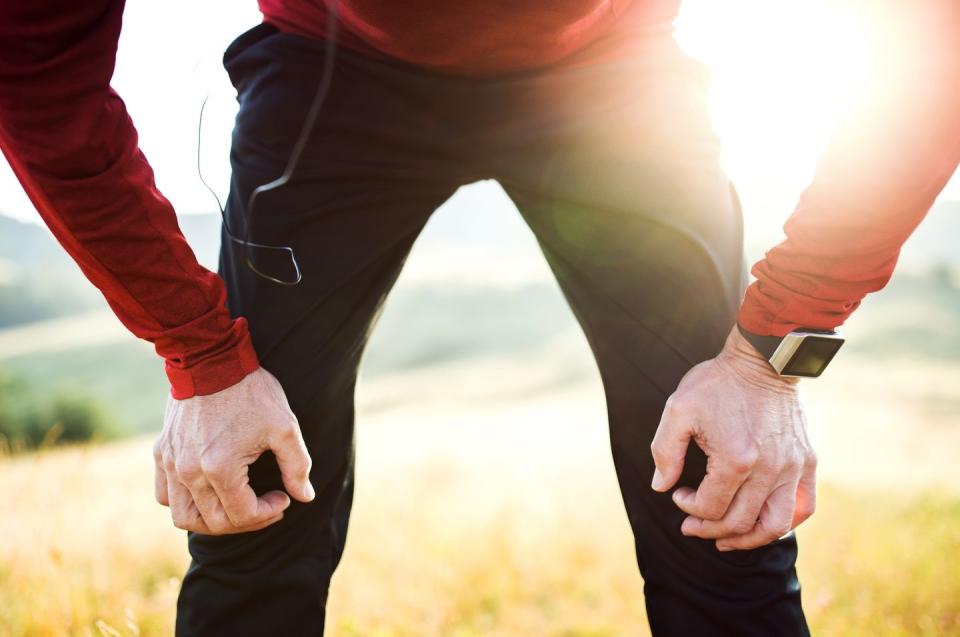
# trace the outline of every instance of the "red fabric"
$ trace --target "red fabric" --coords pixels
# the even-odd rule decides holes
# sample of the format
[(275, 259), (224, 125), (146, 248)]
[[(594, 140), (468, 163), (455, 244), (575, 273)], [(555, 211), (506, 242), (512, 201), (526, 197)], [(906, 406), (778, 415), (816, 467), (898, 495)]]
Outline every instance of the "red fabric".
[(557, 63), (572, 66), (623, 56), (639, 51), (644, 42), (639, 33), (651, 30), (672, 30), (672, 22), (679, 10), (680, 0), (554, 0), (534, 2), (519, 2), (515, 0), (409, 0), (402, 2), (382, 0), (258, 0), (264, 19), (282, 30), (310, 37), (326, 37), (329, 8), (336, 5), (339, 18), (337, 44), (368, 54), (385, 56), (440, 71), (463, 75), (481, 75), (534, 68)]
[[(234, 384), (259, 365), (245, 321), (228, 315), (221, 278), (200, 266), (180, 232), (170, 203), (158, 192), (122, 100), (110, 88), (123, 6), (122, 0), (13, 0), (0, 3), (0, 146), (47, 225), (91, 281), (98, 286), (122, 322), (136, 335), (152, 342), (165, 362), (175, 398), (211, 393)], [(955, 48), (960, 36), (956, 14), (925, 23), (924, 45), (908, 56), (904, 83), (894, 95), (865, 106), (875, 117), (854, 119), (822, 160), (817, 176), (786, 226), (787, 238), (752, 269), (758, 280), (748, 290), (738, 319), (750, 331), (780, 335), (796, 326), (834, 327), (840, 324), (866, 294), (883, 286), (891, 274), (901, 246), (960, 161), (960, 59)], [(541, 4), (495, 1), (454, 3), (448, 0), (342, 0), (346, 25), (344, 45), (369, 48), (429, 67), (471, 74), (526, 68), (561, 61), (573, 65), (630, 51), (637, 29), (654, 28), (675, 9), (676, 1), (559, 0)], [(262, 0), (265, 16), (282, 27), (316, 35), (323, 19), (322, 7), (311, 0)]]
[(180, 232), (172, 206), (156, 189), (151, 168), (138, 148), (136, 132), (120, 98), (109, 88), (124, 2), (107, 0), (63, 0), (39, 2), (24, 0), (0, 3), (0, 146), (44, 221), (87, 276), (100, 289), (123, 324), (137, 336), (151, 341), (164, 359), (174, 398), (212, 393), (236, 383), (259, 365), (244, 319), (232, 320), (225, 306), (226, 291), (221, 278), (200, 266)]

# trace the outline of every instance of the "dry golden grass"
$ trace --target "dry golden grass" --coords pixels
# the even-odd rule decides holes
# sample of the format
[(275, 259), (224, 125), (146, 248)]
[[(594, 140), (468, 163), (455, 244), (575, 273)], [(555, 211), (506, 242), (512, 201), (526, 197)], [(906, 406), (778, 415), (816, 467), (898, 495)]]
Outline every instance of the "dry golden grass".
[[(346, 637), (610, 636), (647, 634), (640, 577), (635, 566), (631, 538), (608, 457), (601, 395), (595, 382), (493, 402), (479, 390), (498, 370), (474, 364), (468, 370), (442, 372), (449, 382), (464, 389), (387, 408), (389, 393), (431, 384), (413, 374), (379, 387), (365, 386), (361, 403), (357, 499), (346, 554), (332, 586), (327, 634)], [(827, 414), (816, 427), (825, 462), (820, 510), (801, 531), (801, 572), (808, 615), (817, 635), (960, 635), (960, 495), (937, 485), (958, 476), (937, 449), (957, 439), (935, 413), (919, 413), (891, 388), (882, 398), (866, 398), (853, 380), (861, 371), (850, 367), (843, 400), (814, 393), (812, 411)], [(5, 506), (0, 526), (0, 635), (171, 635), (177, 586), (187, 562), (184, 534), (171, 527), (166, 510), (153, 502), (150, 439), (141, 438), (108, 445), (54, 450), (0, 460), (0, 492)], [(894, 459), (880, 435), (906, 441), (901, 419), (913, 417), (918, 435), (941, 434), (909, 449), (913, 465), (925, 467), (907, 478), (881, 469), (911, 465)], [(905, 391), (917, 391), (900, 378)]]

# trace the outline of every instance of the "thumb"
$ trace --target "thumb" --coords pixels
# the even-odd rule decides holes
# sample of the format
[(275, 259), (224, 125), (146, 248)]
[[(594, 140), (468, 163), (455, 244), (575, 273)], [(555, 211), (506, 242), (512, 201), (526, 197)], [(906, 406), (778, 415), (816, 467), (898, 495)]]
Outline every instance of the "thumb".
[(659, 492), (665, 492), (674, 486), (679, 479), (683, 469), (686, 453), (692, 434), (691, 424), (687, 418), (681, 416), (680, 411), (668, 403), (662, 416), (651, 446), (651, 450), (656, 467), (651, 484), (652, 489)]
[(309, 475), (312, 463), (298, 424), (294, 418), (286, 430), (271, 441), (270, 448), (276, 457), (284, 485), (288, 493), (294, 498), (302, 502), (309, 502), (315, 498), (315, 490), (310, 482)]

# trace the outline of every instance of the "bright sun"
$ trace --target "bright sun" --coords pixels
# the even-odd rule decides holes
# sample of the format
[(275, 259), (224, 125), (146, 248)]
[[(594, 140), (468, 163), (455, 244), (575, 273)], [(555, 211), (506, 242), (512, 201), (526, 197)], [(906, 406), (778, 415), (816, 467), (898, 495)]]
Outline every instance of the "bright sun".
[(834, 122), (864, 87), (872, 57), (864, 19), (853, 14), (854, 3), (835, 0), (807, 0), (803, 2), (785, 2), (765, 0), (684, 0), (676, 36), (686, 51), (710, 65), (714, 78), (709, 99), (715, 127), (724, 142), (724, 165), (740, 189), (750, 221), (779, 226), (791, 209), (799, 193), (812, 176), (816, 160), (828, 140)]

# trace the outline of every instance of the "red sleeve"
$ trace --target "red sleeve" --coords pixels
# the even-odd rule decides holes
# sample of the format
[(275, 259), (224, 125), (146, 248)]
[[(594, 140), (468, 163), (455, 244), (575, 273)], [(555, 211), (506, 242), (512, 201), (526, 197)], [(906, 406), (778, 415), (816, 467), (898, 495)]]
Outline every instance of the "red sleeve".
[(225, 305), (226, 290), (220, 277), (200, 266), (180, 231), (172, 207), (155, 186), (152, 170), (138, 147), (137, 135), (121, 99), (110, 87), (123, 8), (123, 0), (11, 0), (0, 3), (0, 147), (44, 221), (91, 282), (99, 288), (123, 324), (138, 337), (151, 341), (164, 359), (174, 398), (212, 393), (236, 383), (259, 365), (244, 318), (232, 319)]
[(838, 132), (818, 165), (816, 176), (784, 227), (787, 238), (751, 268), (756, 280), (748, 287), (737, 321), (753, 333), (781, 336), (798, 327), (832, 329), (844, 322), (866, 294), (883, 288), (892, 275), (902, 245), (923, 218), (960, 163), (960, 4), (955, 0), (938, 0), (929, 2), (897, 3), (899, 14), (883, 16), (885, 48), (879, 62), (879, 77), (837, 128)]

